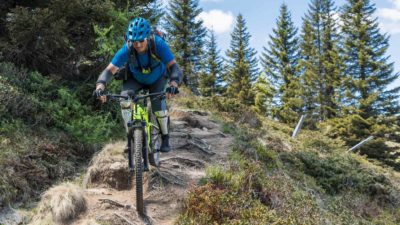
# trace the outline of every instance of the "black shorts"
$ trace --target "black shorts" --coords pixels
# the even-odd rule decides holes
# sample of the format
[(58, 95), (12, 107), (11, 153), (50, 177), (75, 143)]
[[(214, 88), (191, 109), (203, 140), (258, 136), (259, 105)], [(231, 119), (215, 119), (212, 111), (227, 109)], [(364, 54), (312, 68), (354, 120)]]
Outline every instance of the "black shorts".
[[(127, 96), (128, 89), (129, 90), (133, 90), (137, 94), (140, 90), (145, 89), (149, 90), (149, 93), (153, 93), (165, 91), (165, 90), (168, 80), (165, 74), (158, 79), (157, 81), (150, 85), (146, 85), (138, 82), (131, 74), (128, 74), (128, 79), (124, 81), (123, 82), (122, 86), (123, 84), (121, 95), (123, 95)], [(152, 109), (153, 112), (168, 110), (167, 109), (166, 99), (161, 100), (157, 98), (151, 101)]]

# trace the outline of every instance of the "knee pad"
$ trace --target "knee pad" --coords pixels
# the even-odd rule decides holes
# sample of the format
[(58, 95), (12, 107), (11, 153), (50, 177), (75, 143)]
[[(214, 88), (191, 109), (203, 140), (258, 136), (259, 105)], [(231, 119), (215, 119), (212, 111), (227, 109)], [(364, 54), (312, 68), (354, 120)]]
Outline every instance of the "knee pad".
[(122, 117), (124, 121), (124, 125), (126, 130), (126, 132), (128, 132), (128, 128), (127, 124), (131, 119), (132, 118), (131, 103), (130, 101), (122, 101), (120, 102)]
[(168, 110), (163, 110), (165, 111), (158, 111), (154, 113), (160, 126), (161, 133), (164, 135), (168, 134)]

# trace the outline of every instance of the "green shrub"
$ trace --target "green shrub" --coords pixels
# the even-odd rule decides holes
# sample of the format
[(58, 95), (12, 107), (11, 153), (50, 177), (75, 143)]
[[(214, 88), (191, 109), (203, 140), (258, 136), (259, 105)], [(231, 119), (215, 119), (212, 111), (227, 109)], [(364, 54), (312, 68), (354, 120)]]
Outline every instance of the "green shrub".
[(238, 195), (226, 189), (210, 184), (203, 186), (191, 189), (185, 202), (184, 209), (178, 220), (177, 224), (272, 224), (288, 224), (283, 220), (279, 219), (273, 212), (268, 210), (266, 206), (255, 200), (252, 200), (251, 196), (245, 195)]
[[(76, 70), (87, 60), (91, 58), (91, 51), (95, 47), (94, 43), (95, 35), (92, 27), (93, 23), (98, 24), (109, 24), (113, 22), (107, 12), (115, 10), (110, 1), (92, 0), (74, 0), (70, 1), (54, 0), (47, 7), (41, 8), (33, 8), (17, 7), (11, 10), (12, 16), (6, 24), (10, 39), (4, 52), (6, 60), (11, 61), (19, 65), (38, 71), (46, 76), (52, 74), (64, 79), (77, 79), (80, 74), (82, 80), (87, 79), (87, 75)], [(92, 71), (87, 70), (88, 74)]]
[(318, 184), (322, 186), (329, 194), (337, 194), (350, 189), (375, 197), (379, 197), (389, 198), (390, 192), (393, 188), (389, 180), (383, 175), (376, 172), (372, 169), (364, 168), (362, 164), (349, 156), (335, 155), (322, 157), (313, 152), (298, 152), (291, 156), (297, 158), (304, 164), (300, 166), (298, 161), (294, 160), (290, 161), (298, 165), (297, 168), (302, 168), (305, 174), (309, 175), (315, 178)]

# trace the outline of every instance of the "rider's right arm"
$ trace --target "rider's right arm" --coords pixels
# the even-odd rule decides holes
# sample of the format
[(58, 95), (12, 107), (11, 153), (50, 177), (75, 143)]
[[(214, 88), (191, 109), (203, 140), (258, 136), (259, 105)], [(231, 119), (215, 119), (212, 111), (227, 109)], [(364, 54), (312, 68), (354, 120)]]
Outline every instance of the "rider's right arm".
[(103, 69), (103, 71), (98, 78), (97, 82), (96, 83), (96, 89), (100, 89), (99, 88), (103, 90), (105, 89), (106, 84), (110, 82), (113, 76), (118, 70), (119, 68), (117, 67), (111, 63), (110, 63), (104, 71)]
[(110, 82), (113, 76), (118, 70), (120, 68), (128, 62), (129, 55), (129, 51), (126, 44), (124, 44), (118, 51), (114, 56), (111, 62), (107, 67), (100, 75), (96, 83), (96, 89), (100, 88), (104, 90), (106, 85), (106, 84)]

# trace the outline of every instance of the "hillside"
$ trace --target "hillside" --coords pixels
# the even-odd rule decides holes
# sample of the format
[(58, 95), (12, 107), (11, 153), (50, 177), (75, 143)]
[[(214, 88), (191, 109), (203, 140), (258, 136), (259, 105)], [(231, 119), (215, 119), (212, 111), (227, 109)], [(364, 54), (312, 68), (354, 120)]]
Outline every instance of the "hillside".
[[(329, 139), (322, 133), (303, 130), (296, 140), (290, 137), (292, 128), (268, 119), (262, 119), (249, 110), (242, 110), (240, 105), (221, 98), (206, 99), (185, 95), (174, 101), (172, 143), (175, 149), (173, 153), (163, 155), (163, 163), (159, 172), (153, 171), (147, 174), (145, 179), (146, 189), (145, 199), (148, 218), (139, 218), (135, 212), (133, 186), (127, 183), (127, 164), (122, 152), (123, 143), (119, 142), (107, 145), (93, 160), (85, 175), (73, 181), (86, 199), (86, 211), (81, 215), (77, 213), (78, 218), (73, 224), (250, 224), (398, 224), (400, 220), (400, 174), (356, 154), (346, 152), (347, 148), (342, 141)], [(54, 210), (48, 200), (57, 194), (57, 186), (47, 191), (37, 209), (26, 214), (34, 217), (34, 224), (53, 224), (49, 213)], [(199, 146), (206, 143), (210, 146), (211, 155), (201, 151)], [(59, 188), (64, 191), (72, 188), (62, 184)], [(51, 219), (45, 223), (40, 218)], [(189, 136), (198, 143), (190, 141)]]

